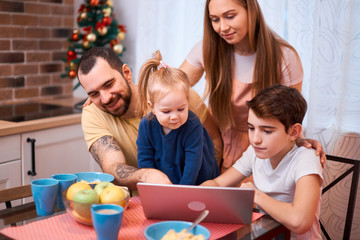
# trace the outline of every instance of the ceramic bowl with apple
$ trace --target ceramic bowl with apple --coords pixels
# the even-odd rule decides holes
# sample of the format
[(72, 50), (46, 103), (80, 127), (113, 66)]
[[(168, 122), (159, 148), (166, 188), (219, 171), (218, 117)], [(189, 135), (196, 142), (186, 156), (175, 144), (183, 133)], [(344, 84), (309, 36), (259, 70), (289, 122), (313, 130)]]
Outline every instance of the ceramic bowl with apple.
[(93, 189), (88, 183), (80, 182), (76, 182), (70, 186), (67, 190), (63, 192), (63, 199), (66, 210), (75, 220), (83, 224), (92, 225), (91, 212), (91, 204), (116, 204), (121, 206), (125, 209), (127, 208), (130, 198), (130, 193), (128, 188), (116, 185), (110, 182), (101, 182), (95, 185)]

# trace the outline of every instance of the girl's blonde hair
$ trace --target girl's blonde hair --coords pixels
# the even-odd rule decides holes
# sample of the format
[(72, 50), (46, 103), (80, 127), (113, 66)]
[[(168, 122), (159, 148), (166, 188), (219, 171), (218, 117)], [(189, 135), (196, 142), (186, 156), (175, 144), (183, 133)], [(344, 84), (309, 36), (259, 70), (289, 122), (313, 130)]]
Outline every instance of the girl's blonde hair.
[(189, 97), (189, 80), (185, 72), (177, 68), (173, 68), (166, 65), (162, 60), (161, 52), (157, 50), (153, 55), (153, 57), (145, 62), (142, 66), (140, 70), (139, 76), (138, 87), (140, 99), (140, 106), (139, 116), (141, 117), (149, 113), (149, 102), (153, 105), (161, 98), (167, 94), (169, 90), (178, 89), (179, 91), (183, 91), (188, 100)]
[[(233, 46), (229, 44), (214, 31), (209, 15), (209, 4), (211, 0), (207, 0), (205, 5), (204, 24), (203, 49), (204, 68), (206, 73), (206, 92), (205, 96), (209, 96), (209, 105), (216, 121), (221, 129), (226, 129), (234, 125), (232, 111), (231, 101), (233, 88), (234, 56), (234, 51)], [(267, 26), (257, 0), (237, 0), (236, 2), (247, 10), (248, 18), (248, 34), (251, 47), (256, 54), (255, 65), (252, 86), (252, 94), (254, 95), (262, 89), (275, 84), (280, 84), (283, 78), (282, 67), (283, 54), (280, 47), (286, 47), (293, 51), (298, 58), (300, 64), (300, 59), (295, 49), (284, 40), (282, 39)]]

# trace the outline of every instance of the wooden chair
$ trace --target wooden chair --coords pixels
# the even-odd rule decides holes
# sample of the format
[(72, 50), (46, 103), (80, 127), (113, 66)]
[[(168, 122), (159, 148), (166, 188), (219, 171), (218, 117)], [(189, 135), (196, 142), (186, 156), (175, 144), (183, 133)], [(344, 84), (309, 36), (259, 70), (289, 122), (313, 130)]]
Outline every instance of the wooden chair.
[(0, 203), (5, 203), (7, 209), (0, 210), (0, 227), (2, 224), (6, 225), (17, 226), (16, 222), (19, 222), (19, 219), (25, 220), (30, 219), (35, 215), (36, 217), (36, 211), (35, 206), (33, 202), (20, 205), (21, 206), (13, 207), (11, 203), (13, 201), (32, 196), (31, 185), (20, 186), (2, 190), (0, 190)]
[(6, 206), (6, 208), (10, 208), (12, 207), (11, 202), (12, 201), (28, 197), (32, 196), (31, 187), (30, 183), (29, 185), (25, 185), (11, 188), (2, 190), (0, 190), (0, 203), (1, 203), (5, 202)]
[[(360, 174), (360, 160), (346, 158), (329, 155), (327, 155), (327, 160), (344, 163), (352, 165), (348, 170), (343, 173), (325, 187), (323, 189), (322, 194), (326, 193), (329, 190), (335, 185), (347, 176), (352, 173), (352, 177), (348, 202), (347, 211), (344, 230), (343, 235), (343, 239), (346, 240), (350, 239), (351, 234), (351, 230), (353, 218), (355, 207), (357, 193), (358, 185)], [(327, 240), (331, 240), (331, 239), (321, 221), (320, 222), (321, 229), (324, 235)]]

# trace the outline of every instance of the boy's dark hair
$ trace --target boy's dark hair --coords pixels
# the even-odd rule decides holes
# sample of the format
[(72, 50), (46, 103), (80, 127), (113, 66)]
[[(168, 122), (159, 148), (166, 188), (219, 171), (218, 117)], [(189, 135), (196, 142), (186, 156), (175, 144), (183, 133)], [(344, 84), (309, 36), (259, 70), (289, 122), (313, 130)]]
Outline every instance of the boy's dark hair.
[(78, 76), (80, 70), (82, 74), (87, 75), (95, 65), (97, 58), (101, 58), (105, 60), (111, 67), (119, 72), (123, 75), (122, 69), (123, 63), (122, 61), (116, 53), (112, 50), (108, 48), (100, 47), (93, 47), (85, 52), (80, 59), (78, 66), (77, 73)]
[(307, 109), (307, 105), (306, 101), (301, 94), (297, 89), (278, 84), (265, 88), (259, 92), (252, 100), (246, 102), (247, 106), (255, 113), (257, 117), (264, 118), (277, 118), (285, 127), (286, 132), (289, 127), (297, 123), (302, 124), (303, 119), (305, 115)]

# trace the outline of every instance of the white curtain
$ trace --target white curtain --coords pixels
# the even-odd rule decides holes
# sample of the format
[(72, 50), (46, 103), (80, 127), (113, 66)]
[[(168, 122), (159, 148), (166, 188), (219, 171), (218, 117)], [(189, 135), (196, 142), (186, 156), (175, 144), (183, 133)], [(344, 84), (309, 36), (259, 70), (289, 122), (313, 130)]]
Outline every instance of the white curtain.
[[(320, 140), (327, 154), (356, 159), (360, 160), (360, 0), (259, 0), (267, 22), (274, 30), (296, 48), (300, 55), (304, 70), (303, 94), (307, 100), (309, 107), (305, 122), (305, 133), (307, 137)], [(321, 219), (331, 239), (342, 239), (347, 207), (351, 174), (323, 195), (321, 215)], [(324, 187), (350, 167), (345, 164), (328, 161), (324, 170)], [(360, 205), (356, 204), (351, 233), (351, 239), (360, 239)], [(360, 186), (358, 187), (357, 202), (360, 198)]]
[(300, 55), (304, 69), (303, 93), (309, 104), (309, 108), (305, 124), (307, 136), (321, 140), (327, 146), (330, 132), (345, 133), (351, 132), (360, 133), (360, 5), (360, 0), (328, 0), (324, 1), (302, 0), (259, 0), (267, 21), (271, 27), (287, 40), (296, 48)]
[(164, 62), (173, 67), (179, 67), (186, 57), (193, 45), (202, 38), (203, 30), (203, 24), (204, 0), (183, 0), (179, 1), (163, 0), (139, 0), (137, 12), (136, 49), (136, 53), (135, 72), (138, 73), (142, 64), (157, 50), (161, 52)]

